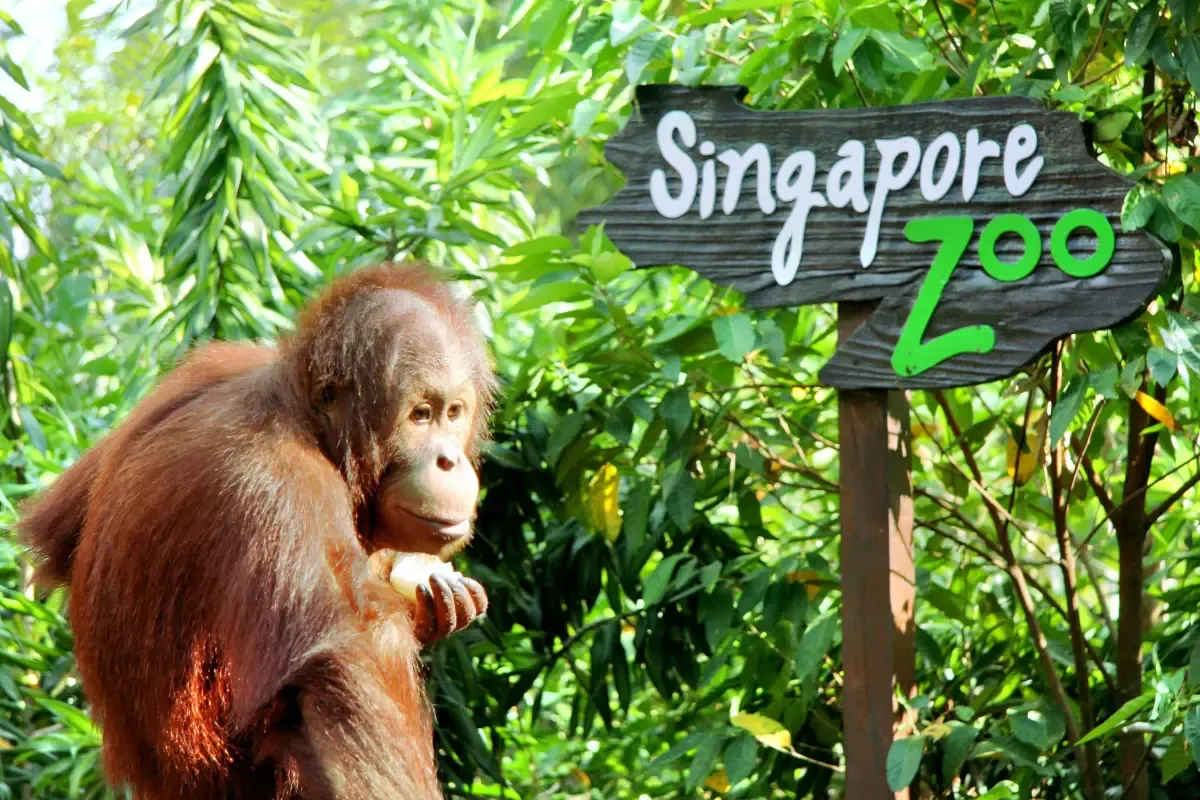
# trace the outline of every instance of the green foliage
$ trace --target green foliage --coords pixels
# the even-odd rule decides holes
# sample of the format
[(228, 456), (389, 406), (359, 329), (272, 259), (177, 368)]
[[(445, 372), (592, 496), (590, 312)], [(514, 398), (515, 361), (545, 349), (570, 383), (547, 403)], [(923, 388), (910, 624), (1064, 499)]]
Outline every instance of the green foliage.
[[(1023, 94), (1079, 116), (1103, 162), (1135, 179), (1121, 218), (1126, 230), (1146, 229), (1170, 246), (1177, 268), (1147, 313), (1110, 333), (1079, 335), (1012, 380), (966, 390), (912, 393), (918, 689), (888, 763), (893, 788), (919, 781), (937, 797), (1096, 796), (1081, 759), (1092, 758), (1102, 786), (1125, 785), (1115, 750), (1131, 724), (1150, 742), (1149, 783), (1181, 797), (1200, 789), (1195, 681), (1200, 649), (1195, 541), (1200, 304), (1195, 289), (1200, 208), (1196, 109), (1200, 75), (1200, 5), (1193, 1), (845, 0), (378, 2), (159, 1), (139, 20), (71, 0), (53, 71), (32, 71), (10, 54), (31, 26), (0, 12), (0, 349), (3, 356), (0, 521), (11, 527), (17, 506), (120, 420), (184, 349), (206, 338), (274, 338), (286, 332), (296, 308), (332, 275), (385, 258), (420, 258), (448, 269), (478, 297), (505, 387), (484, 472), (486, 495), (465, 567), (489, 588), (489, 618), (429, 654), (443, 773), (452, 794), (506, 797), (829, 797), (843, 786), (836, 397), (814, 377), (836, 344), (832, 307), (745, 311), (739, 297), (682, 270), (638, 271), (597, 229), (578, 230), (576, 212), (605, 200), (624, 178), (603, 160), (603, 143), (625, 123), (636, 83), (745, 84), (757, 109), (852, 107), (996, 94)], [(74, 669), (62, 593), (35, 594), (22, 549), (7, 535), (0, 545), (0, 797), (105, 797), (98, 743)], [(1120, 539), (1145, 567), (1145, 646), (1130, 659), (1114, 635), (1122, 615), (1142, 620), (1142, 605), (1119, 604)]]

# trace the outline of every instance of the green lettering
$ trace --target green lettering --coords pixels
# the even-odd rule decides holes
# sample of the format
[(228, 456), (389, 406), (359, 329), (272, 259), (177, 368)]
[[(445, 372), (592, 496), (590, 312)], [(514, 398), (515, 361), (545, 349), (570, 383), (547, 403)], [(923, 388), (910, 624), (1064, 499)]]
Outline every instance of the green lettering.
[[(1028, 218), (1018, 214), (1002, 214), (991, 220), (985, 227), (979, 239), (978, 254), (981, 265), (988, 275), (999, 281), (1010, 282), (1021, 280), (1031, 274), (1038, 264), (1042, 251), (1042, 243), (1038, 230)], [(995, 253), (995, 245), (998, 239), (1006, 233), (1016, 233), (1022, 237), (1025, 249), (1021, 258), (1016, 263), (1008, 263), (1000, 260)]]
[(922, 339), (938, 303), (960, 259), (966, 250), (974, 231), (974, 222), (968, 216), (912, 219), (906, 225), (904, 231), (907, 240), (916, 243), (938, 241), (942, 243), (919, 290), (911, 312), (902, 329), (891, 361), (896, 374), (909, 376), (921, 373), (955, 356), (970, 352), (987, 354), (995, 345), (994, 329), (985, 325), (971, 326), (950, 331), (923, 343)]
[[(1086, 278), (1094, 276), (1106, 268), (1114, 254), (1115, 235), (1111, 224), (1104, 215), (1094, 210), (1080, 208), (1067, 213), (1056, 223), (1051, 236), (1051, 251), (1054, 262), (1065, 274), (1077, 278)], [(1090, 228), (1097, 239), (1096, 251), (1087, 259), (1078, 259), (1068, 252), (1067, 241), (1076, 228)]]

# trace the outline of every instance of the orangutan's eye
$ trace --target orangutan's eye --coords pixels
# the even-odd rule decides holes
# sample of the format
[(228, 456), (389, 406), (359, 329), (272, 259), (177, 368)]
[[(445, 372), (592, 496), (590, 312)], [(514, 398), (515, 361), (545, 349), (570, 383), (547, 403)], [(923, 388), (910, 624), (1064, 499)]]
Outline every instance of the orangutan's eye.
[(410, 415), (410, 418), (414, 423), (421, 424), (429, 423), (432, 419), (433, 415), (431, 406), (427, 404), (422, 404), (414, 409)]
[(461, 416), (464, 411), (464, 404), (460, 402), (456, 402), (451, 404), (447, 412), (448, 419), (452, 421), (456, 420)]

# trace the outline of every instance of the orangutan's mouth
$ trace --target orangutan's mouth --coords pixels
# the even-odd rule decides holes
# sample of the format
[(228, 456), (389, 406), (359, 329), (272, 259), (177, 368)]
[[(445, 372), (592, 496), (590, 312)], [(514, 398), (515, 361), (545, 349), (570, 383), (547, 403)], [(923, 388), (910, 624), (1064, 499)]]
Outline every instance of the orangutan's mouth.
[(471, 518), (456, 520), (444, 518), (423, 516), (398, 506), (395, 508), (416, 527), (421, 527), (427, 530), (432, 537), (446, 544), (453, 543), (470, 535), (471, 531)]

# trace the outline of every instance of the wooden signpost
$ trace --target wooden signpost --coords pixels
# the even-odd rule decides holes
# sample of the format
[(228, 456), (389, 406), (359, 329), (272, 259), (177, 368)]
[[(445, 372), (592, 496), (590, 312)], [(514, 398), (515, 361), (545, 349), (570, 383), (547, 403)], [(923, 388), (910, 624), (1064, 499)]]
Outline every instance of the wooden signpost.
[(839, 347), (818, 377), (839, 390), (846, 793), (849, 800), (890, 796), (885, 779), (886, 754), (893, 736), (892, 678), (912, 683), (912, 526), (908, 416), (904, 389), (973, 385), (1011, 376), (1065, 335), (1115, 326), (1139, 313), (1166, 274), (1170, 254), (1147, 234), (1121, 232), (1120, 211), (1131, 182), (1089, 157), (1079, 119), (1017, 97), (977, 98), (894, 107), (763, 113), (744, 106), (745, 88), (653, 85), (637, 87), (634, 113), (624, 131), (607, 144), (606, 155), (628, 182), (604, 206), (581, 213), (581, 224), (603, 224), (610, 240), (639, 267), (681, 265), (744, 294), (751, 308), (839, 302)]

